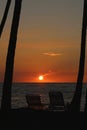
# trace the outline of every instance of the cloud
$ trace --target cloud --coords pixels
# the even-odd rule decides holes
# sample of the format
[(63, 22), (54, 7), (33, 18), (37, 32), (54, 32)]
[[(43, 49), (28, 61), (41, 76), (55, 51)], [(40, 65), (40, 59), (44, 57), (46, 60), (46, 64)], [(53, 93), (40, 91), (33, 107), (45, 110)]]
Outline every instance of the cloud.
[(61, 53), (53, 53), (47, 52), (49, 53), (43, 53), (41, 54), (54, 57), (57, 56), (61, 56), (63, 54)]
[(43, 74), (43, 76), (47, 76), (51, 74), (56, 73), (54, 72), (50, 70), (49, 69), (48, 73)]

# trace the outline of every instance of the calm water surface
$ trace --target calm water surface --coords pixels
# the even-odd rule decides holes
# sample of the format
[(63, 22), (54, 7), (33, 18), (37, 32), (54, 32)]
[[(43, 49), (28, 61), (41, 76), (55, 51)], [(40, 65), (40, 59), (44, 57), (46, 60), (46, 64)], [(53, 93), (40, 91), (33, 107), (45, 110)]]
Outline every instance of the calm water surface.
[[(49, 104), (49, 99), (48, 92), (51, 90), (61, 91), (63, 94), (65, 103), (70, 102), (71, 102), (75, 89), (76, 84), (74, 83), (13, 83), (12, 88), (12, 108), (26, 107), (27, 105), (25, 95), (28, 94), (39, 94), (41, 95), (41, 99), (43, 103), (45, 103)], [(87, 84), (84, 84), (83, 87), (81, 102), (81, 111), (85, 110), (84, 109), (85, 102), (85, 98), (86, 92)], [(1, 102), (2, 90), (2, 86), (3, 86), (1, 82), (0, 84), (0, 108), (1, 106)]]

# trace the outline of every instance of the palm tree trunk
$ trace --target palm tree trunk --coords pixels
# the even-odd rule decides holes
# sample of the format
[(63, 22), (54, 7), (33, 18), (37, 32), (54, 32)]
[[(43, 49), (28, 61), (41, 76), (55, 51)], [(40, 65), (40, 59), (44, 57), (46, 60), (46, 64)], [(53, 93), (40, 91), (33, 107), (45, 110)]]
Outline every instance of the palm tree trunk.
[(6, 6), (3, 17), (1, 22), (0, 29), (0, 37), (1, 37), (3, 30), (7, 17), (9, 9), (11, 4), (11, 0), (7, 0)]
[(87, 90), (86, 88), (86, 92), (85, 101), (85, 107), (84, 112), (87, 112)]
[(87, 0), (84, 0), (84, 4), (83, 19), (82, 30), (81, 45), (80, 61), (79, 65), (79, 69), (77, 81), (75, 93), (71, 103), (69, 111), (74, 111), (79, 112), (80, 110), (81, 97), (82, 91), (83, 82), (84, 74), (85, 59), (85, 55), (86, 43), (86, 34), (87, 20)]
[(19, 23), (20, 18), (21, 8), (22, 0), (15, 0), (15, 4), (13, 18), (12, 25), (11, 29), (10, 38), (8, 49), (6, 64), (5, 77), (4, 76), (3, 90), (2, 101), (1, 108), (2, 110), (6, 110), (7, 111), (11, 109), (11, 90), (12, 84), (13, 74), (14, 62), (15, 52), (17, 39), (17, 35)]

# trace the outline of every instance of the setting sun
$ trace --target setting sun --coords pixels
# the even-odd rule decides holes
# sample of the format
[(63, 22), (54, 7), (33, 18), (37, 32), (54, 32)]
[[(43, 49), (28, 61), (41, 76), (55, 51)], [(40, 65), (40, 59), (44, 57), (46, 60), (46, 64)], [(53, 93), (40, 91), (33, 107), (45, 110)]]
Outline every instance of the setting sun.
[(43, 80), (44, 77), (42, 75), (38, 77), (39, 80)]

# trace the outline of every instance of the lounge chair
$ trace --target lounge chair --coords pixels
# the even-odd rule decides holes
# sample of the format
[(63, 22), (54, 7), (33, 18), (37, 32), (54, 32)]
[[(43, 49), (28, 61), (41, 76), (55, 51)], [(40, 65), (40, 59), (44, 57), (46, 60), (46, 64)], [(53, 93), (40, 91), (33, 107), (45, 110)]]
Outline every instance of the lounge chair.
[(49, 110), (54, 110), (55, 111), (56, 110), (61, 111), (65, 111), (65, 106), (64, 102), (63, 95), (61, 92), (57, 91), (50, 91), (49, 93), (49, 97), (50, 101)]
[(28, 108), (31, 109), (38, 110), (42, 110), (43, 108), (43, 104), (41, 103), (41, 99), (40, 95), (34, 94), (27, 94), (26, 96), (26, 100), (28, 104)]

